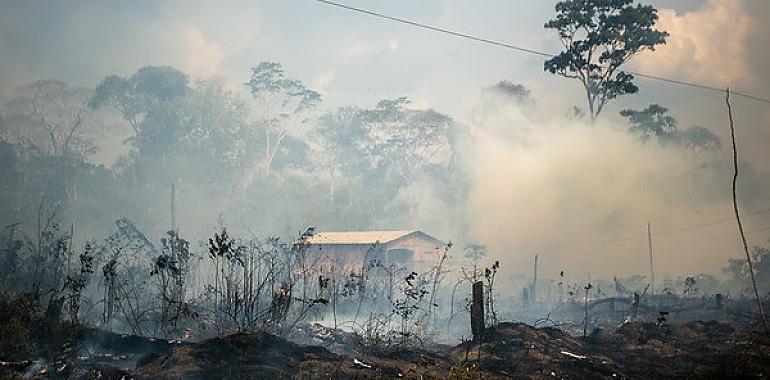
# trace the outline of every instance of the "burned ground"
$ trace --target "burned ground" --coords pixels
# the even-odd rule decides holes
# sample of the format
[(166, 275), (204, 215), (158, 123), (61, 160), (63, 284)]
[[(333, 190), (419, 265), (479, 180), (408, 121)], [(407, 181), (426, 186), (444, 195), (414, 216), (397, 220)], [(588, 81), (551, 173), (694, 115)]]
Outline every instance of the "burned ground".
[(694, 321), (680, 325), (666, 326), (651, 322), (634, 322), (628, 323), (613, 331), (596, 329), (587, 337), (574, 337), (556, 328), (534, 328), (525, 324), (503, 323), (487, 331), (480, 345), (461, 345), (452, 350), (453, 362), (477, 363), (484, 377), (515, 378), (731, 378), (764, 377), (770, 373), (770, 341), (766, 335), (744, 330), (738, 331), (728, 325), (717, 322)]
[[(634, 320), (614, 330), (596, 329), (586, 337), (575, 337), (555, 327), (536, 328), (522, 323), (502, 323), (486, 330), (481, 343), (465, 342), (453, 347), (434, 346), (430, 351), (412, 346), (394, 346), (384, 352), (371, 353), (361, 346), (345, 355), (336, 354), (323, 347), (298, 344), (265, 332), (240, 333), (196, 342), (170, 342), (71, 326), (57, 330), (59, 334), (47, 345), (38, 337), (36, 352), (25, 352), (26, 358), (11, 351), (2, 352), (1, 378), (77, 379), (96, 378), (135, 379), (304, 378), (328, 379), (395, 378), (434, 378), (469, 379), (478, 378), (559, 379), (732, 378), (763, 378), (770, 375), (770, 337), (750, 328), (735, 328), (725, 323), (696, 321), (673, 325)], [(327, 330), (317, 336), (317, 343), (324, 345), (349, 333)]]

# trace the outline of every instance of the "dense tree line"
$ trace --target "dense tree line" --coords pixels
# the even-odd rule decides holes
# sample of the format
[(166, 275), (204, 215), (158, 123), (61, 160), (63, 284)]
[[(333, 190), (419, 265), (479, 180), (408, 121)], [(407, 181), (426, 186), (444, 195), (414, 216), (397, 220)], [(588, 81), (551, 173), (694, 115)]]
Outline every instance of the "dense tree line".
[[(406, 97), (382, 100), (371, 108), (346, 107), (321, 113), (317, 108), (322, 96), (299, 81), (287, 77), (279, 63), (264, 62), (255, 66), (244, 86), (249, 96), (228, 88), (217, 79), (193, 80), (185, 73), (170, 67), (144, 67), (128, 77), (109, 75), (91, 89), (73, 87), (59, 81), (43, 80), (18, 89), (2, 111), (3, 186), (2, 221), (31, 223), (36, 217), (33, 212), (41, 202), (60, 207), (72, 219), (94, 218), (97, 225), (124, 215), (155, 230), (168, 220), (168, 192), (172, 182), (180, 189), (183, 208), (200, 199), (208, 199), (211, 207), (238, 220), (256, 220), (259, 227), (286, 228), (311, 222), (322, 222), (328, 228), (385, 228), (388, 220), (404, 219), (410, 228), (416, 227), (415, 220), (396, 216), (415, 216), (419, 201), (402, 195), (403, 190), (419, 181), (435, 184), (428, 190), (449, 204), (458, 202), (457, 194), (446, 185), (461, 178), (456, 123), (448, 116), (437, 111), (412, 109)], [(98, 155), (105, 154), (102, 142), (118, 135), (128, 136), (122, 143), (125, 151), (110, 168), (96, 164)], [(272, 222), (292, 214), (282, 225)]]

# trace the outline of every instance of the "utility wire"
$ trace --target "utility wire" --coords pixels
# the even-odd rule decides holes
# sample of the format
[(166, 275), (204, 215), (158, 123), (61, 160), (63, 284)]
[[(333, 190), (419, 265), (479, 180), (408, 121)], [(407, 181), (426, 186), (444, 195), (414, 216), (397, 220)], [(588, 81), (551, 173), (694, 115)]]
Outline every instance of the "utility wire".
[[(646, 234), (638, 234), (638, 235), (602, 240), (588, 241), (565, 244), (543, 244), (538, 246), (546, 246), (550, 248), (564, 248), (611, 244), (612, 243), (616, 243), (646, 239)], [(733, 221), (733, 218), (724, 218), (703, 223), (679, 227), (654, 233), (652, 235), (653, 237), (657, 236), (673, 234), (697, 229)], [(752, 216), (770, 211), (770, 207), (744, 213), (743, 216)], [(762, 231), (768, 228), (760, 228), (752, 232)], [(536, 245), (527, 245), (529, 246), (536, 247)]]
[(526, 53), (546, 57), (554, 57), (554, 55), (532, 49), (522, 47), (485, 38), (479, 37), (464, 33), (454, 31), (404, 19), (347, 5), (326, 0), (312, 0), (320, 3), (360, 13), (366, 14), (371, 16), (396, 22), (441, 33), (448, 34), (456, 37), (468, 39), (475, 41), (515, 50)]
[[(556, 245), (558, 246), (546, 246), (532, 247), (528, 246), (524, 247), (516, 247), (523, 250), (529, 250), (548, 249), (554, 252), (565, 253), (573, 253), (586, 252), (591, 250), (593, 247), (588, 245), (582, 246)], [(735, 242), (735, 236), (731, 234), (727, 235), (710, 236), (699, 241), (718, 242)], [(770, 229), (770, 226), (766, 227), (748, 230), (747, 231), (748, 233), (753, 234), (759, 233)], [(647, 238), (646, 234), (633, 240), (643, 241)], [(668, 247), (670, 247), (670, 243), (666, 243)]]
[[(393, 16), (327, 0), (311, 0), (319, 3), (366, 15), (432, 31), (491, 45), (505, 48), (533, 55), (551, 58), (556, 56), (556, 55), (516, 45), (477, 36), (434, 26)], [(628, 70), (626, 72), (633, 75), (651, 80), (665, 82), (670, 84), (687, 86), (722, 93), (724, 89), (704, 84), (663, 77), (646, 73)], [(743, 97), (749, 99), (770, 104), (770, 99), (764, 98), (746, 93), (731, 90), (731, 94)]]
[[(700, 228), (719, 224), (727, 222), (731, 222), (735, 219), (731, 217), (732, 218), (725, 218), (708, 222), (678, 228), (655, 233), (652, 235), (656, 236), (669, 234), (682, 232)], [(747, 216), (759, 214), (764, 213), (770, 211), (770, 207), (762, 209), (744, 213), (743, 216)]]

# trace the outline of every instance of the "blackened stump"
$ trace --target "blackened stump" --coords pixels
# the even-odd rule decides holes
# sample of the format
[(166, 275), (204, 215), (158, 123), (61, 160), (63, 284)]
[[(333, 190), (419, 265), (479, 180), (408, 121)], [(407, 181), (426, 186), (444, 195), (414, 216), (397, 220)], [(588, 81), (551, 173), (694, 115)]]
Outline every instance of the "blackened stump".
[(473, 289), (471, 311), (471, 328), (474, 342), (480, 342), (483, 333), (485, 328), (483, 294), (483, 281), (478, 281), (473, 284)]

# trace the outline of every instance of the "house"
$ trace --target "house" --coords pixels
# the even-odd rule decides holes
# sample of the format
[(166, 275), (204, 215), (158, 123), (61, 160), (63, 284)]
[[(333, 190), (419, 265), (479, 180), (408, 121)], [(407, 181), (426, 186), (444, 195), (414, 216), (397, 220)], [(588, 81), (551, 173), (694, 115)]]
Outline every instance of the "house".
[(349, 231), (345, 232), (318, 232), (307, 241), (310, 245), (309, 250), (328, 261), (343, 262), (349, 265), (360, 265), (375, 259), (380, 260), (383, 264), (388, 265), (396, 263), (407, 267), (418, 268), (432, 267), (440, 259), (446, 245), (443, 241), (420, 231)]

